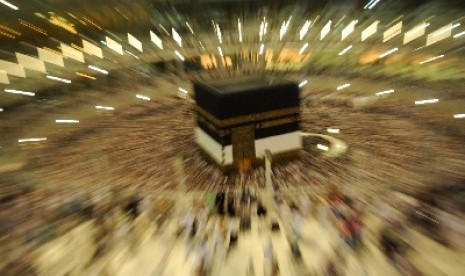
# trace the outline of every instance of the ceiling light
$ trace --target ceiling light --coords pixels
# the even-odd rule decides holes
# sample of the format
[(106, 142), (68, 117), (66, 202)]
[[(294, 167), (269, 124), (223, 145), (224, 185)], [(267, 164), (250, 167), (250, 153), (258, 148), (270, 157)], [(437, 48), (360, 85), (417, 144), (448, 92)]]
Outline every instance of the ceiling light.
[(127, 50), (125, 50), (127, 53), (137, 59), (140, 59), (138, 56)]
[(74, 73), (79, 76), (94, 80), (96, 80), (96, 78), (92, 76), (78, 72)]
[(352, 48), (352, 45), (350, 45), (344, 49), (338, 54), (339, 56), (343, 55)]
[(340, 129), (334, 128), (328, 128), (327, 131), (329, 133), (335, 134), (339, 134), (340, 133)]
[(415, 101), (416, 106), (417, 105), (430, 104), (432, 104), (436, 103), (440, 100), (436, 99), (428, 99), (426, 100), (421, 100)]
[(449, 26), (445, 28), (444, 28), (438, 32), (435, 32), (433, 36), (438, 36), (443, 34), (453, 29), (454, 28), (458, 27), (462, 24), (459, 23), (456, 23), (456, 24)]
[(375, 0), (370, 0), (364, 7), (364, 9), (366, 9), (372, 4), (373, 4), (374, 1), (377, 1)]
[(358, 20), (353, 20), (342, 30), (341, 35), (341, 41), (343, 40), (353, 32), (356, 24), (358, 23)]
[(220, 27), (217, 23), (216, 25), (216, 31), (218, 39), (220, 44), (222, 44), (222, 35)]
[(306, 85), (308, 82), (309, 81), (305, 80), (303, 81), (299, 84), (299, 86), (300, 88)]
[(115, 110), (114, 107), (104, 106), (96, 105), (98, 106), (95, 106), (96, 109), (101, 110), (110, 110), (108, 111), (112, 110)]
[(375, 95), (379, 96), (392, 93), (396, 92), (392, 89), (390, 90), (388, 90), (375, 93)]
[(394, 48), (380, 55), (379, 56), (380, 60), (381, 59), (399, 50), (398, 48)]
[(178, 88), (179, 92), (181, 92), (186, 94), (189, 92), (185, 89), (180, 87)]
[(79, 123), (79, 120), (74, 120), (62, 119), (58, 119), (54, 121), (57, 123), (63, 123), (74, 124)]
[(421, 62), (420, 63), (421, 65), (427, 63), (431, 62), (444, 57), (444, 55), (440, 55), (440, 56), (433, 57), (428, 59)]
[(223, 53), (221, 47), (218, 46), (218, 51), (220, 56), (223, 57)]
[(16, 6), (12, 4), (5, 0), (0, 0), (0, 3), (5, 5), (9, 7), (14, 10), (18, 10), (19, 8)]
[(239, 38), (239, 42), (242, 42), (242, 25), (240, 19), (238, 19), (238, 26)]
[(260, 46), (259, 51), (259, 55), (262, 55), (264, 51), (264, 45), (263, 42)]
[(307, 48), (309, 44), (307, 43), (305, 43), (302, 47), (299, 52), (300, 55), (302, 55), (302, 54)]
[(194, 34), (194, 32), (192, 28), (188, 22), (186, 20), (186, 24), (191, 33)]
[(350, 87), (351, 84), (350, 83), (346, 83), (337, 87), (337, 90), (340, 90)]
[(0, 112), (3, 112), (5, 110), (2, 108), (0, 108)]
[(105, 70), (95, 66), (91, 65), (89, 65), (88, 68), (101, 73), (107, 75), (108, 75), (108, 71)]
[(465, 31), (458, 33), (457, 34), (452, 37), (454, 38), (458, 38), (464, 35), (465, 35)]
[(453, 117), (457, 119), (461, 119), (465, 118), (465, 114), (454, 114)]
[(329, 149), (329, 147), (321, 144), (318, 144), (316, 145), (317, 149), (324, 151), (328, 151)]
[(182, 39), (178, 33), (173, 27), (172, 30), (172, 36), (173, 38), (177, 43), (181, 48), (182, 46)]
[(146, 101), (150, 101), (151, 100), (150, 97), (144, 96), (145, 95), (136, 94), (136, 98), (141, 99)]
[(283, 22), (280, 29), (280, 42), (286, 33), (288, 29), (290, 22), (292, 18), (292, 16), (290, 16), (288, 20)]
[(8, 93), (23, 95), (28, 96), (35, 96), (35, 93), (31, 92), (19, 91), (20, 90), (8, 89), (3, 90)]
[(174, 52), (183, 62), (185, 59), (176, 49)]
[(370, 9), (371, 9), (375, 7), (376, 5), (380, 0), (376, 0), (367, 8)]
[(299, 37), (301, 41), (304, 38), (308, 31), (311, 25), (311, 21), (307, 20), (304, 24), (300, 31), (300, 35)]
[(19, 144), (20, 143), (29, 142), (36, 142), (45, 141), (48, 139), (44, 137), (42, 138), (26, 138), (18, 139)]
[(323, 40), (329, 32), (331, 27), (331, 20), (329, 20), (327, 24), (322, 28), (320, 35), (320, 40)]
[(71, 83), (71, 80), (61, 78), (53, 76), (47, 75), (46, 77), (49, 79), (62, 82), (65, 83), (69, 83), (67, 84)]
[(163, 49), (162, 41), (156, 34), (151, 31), (150, 32), (151, 41), (159, 47), (157, 48)]

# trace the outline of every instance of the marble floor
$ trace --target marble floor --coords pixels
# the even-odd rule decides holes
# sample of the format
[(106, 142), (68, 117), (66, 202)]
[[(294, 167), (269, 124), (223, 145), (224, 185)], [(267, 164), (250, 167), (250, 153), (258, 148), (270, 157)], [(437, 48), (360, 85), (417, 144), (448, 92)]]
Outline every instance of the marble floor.
[[(272, 232), (260, 224), (257, 217), (252, 219), (251, 231), (240, 232), (237, 245), (221, 258), (216, 253), (212, 259), (210, 275), (234, 276), (265, 275), (264, 269), (265, 265), (264, 248), (271, 238), (279, 267), (280, 275), (324, 275), (324, 270), (329, 260), (338, 260), (343, 264), (345, 275), (402, 275), (386, 258), (378, 247), (376, 234), (382, 222), (375, 215), (367, 216), (367, 225), (364, 235), (364, 247), (357, 253), (344, 244), (333, 229), (324, 227), (311, 216), (304, 218), (302, 238), (299, 244), (302, 254), (301, 262), (295, 261), (291, 253), (289, 244), (285, 234), (285, 224), (280, 220), (281, 231)], [(176, 226), (172, 223), (163, 229), (159, 230), (152, 228), (141, 244), (136, 250), (126, 249), (120, 251), (120, 256), (114, 256), (114, 271), (109, 272), (107, 267), (107, 274), (124, 276), (128, 275), (149, 276), (175, 276), (194, 275), (195, 251), (195, 246), (184, 237), (174, 238), (172, 234)], [(458, 276), (465, 275), (465, 253), (456, 251), (446, 248), (414, 230), (409, 230), (409, 240), (412, 247), (409, 256), (410, 262), (424, 275), (443, 275)], [(98, 264), (94, 264), (86, 275), (101, 275), (102, 271), (98, 269)], [(210, 220), (209, 224), (215, 224), (215, 218)]]

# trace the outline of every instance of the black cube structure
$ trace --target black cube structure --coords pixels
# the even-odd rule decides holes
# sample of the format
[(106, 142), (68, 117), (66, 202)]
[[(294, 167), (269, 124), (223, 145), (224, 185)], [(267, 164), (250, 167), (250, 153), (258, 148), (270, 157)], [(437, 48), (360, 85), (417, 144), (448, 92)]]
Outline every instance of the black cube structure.
[(242, 172), (246, 172), (263, 159), (265, 150), (270, 150), (274, 156), (291, 156), (302, 148), (299, 130), (299, 117), (300, 101), (298, 84), (290, 81), (264, 76), (255, 76), (206, 82), (194, 82), (194, 88), (196, 105), (197, 127), (195, 131), (196, 141), (202, 150), (206, 154), (215, 162), (223, 168), (237, 168)]

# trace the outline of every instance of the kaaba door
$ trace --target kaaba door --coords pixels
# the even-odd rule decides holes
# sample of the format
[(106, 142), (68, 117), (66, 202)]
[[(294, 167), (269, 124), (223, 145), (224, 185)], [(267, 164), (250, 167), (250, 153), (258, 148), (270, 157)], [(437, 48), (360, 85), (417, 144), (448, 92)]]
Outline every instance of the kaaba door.
[(244, 173), (250, 171), (252, 168), (253, 161), (255, 158), (255, 128), (254, 124), (249, 126), (238, 127), (232, 129), (232, 134), (231, 136), (232, 140), (233, 152), (233, 156), (234, 162), (237, 167), (239, 171)]

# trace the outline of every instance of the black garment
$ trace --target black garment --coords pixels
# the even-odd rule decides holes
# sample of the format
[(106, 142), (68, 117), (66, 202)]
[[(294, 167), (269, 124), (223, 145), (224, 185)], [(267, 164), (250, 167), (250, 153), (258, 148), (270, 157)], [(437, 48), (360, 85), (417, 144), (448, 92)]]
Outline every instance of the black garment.
[(136, 200), (131, 200), (127, 206), (126, 205), (125, 211), (128, 213), (134, 218), (138, 217), (139, 213), (139, 200), (134, 199)]
[(267, 211), (265, 207), (260, 203), (259, 202), (257, 209), (257, 215), (260, 217), (266, 216)]
[(234, 205), (234, 201), (230, 199), (229, 201), (228, 199), (227, 209), (228, 207), (228, 212), (229, 216), (234, 217), (236, 214)]

